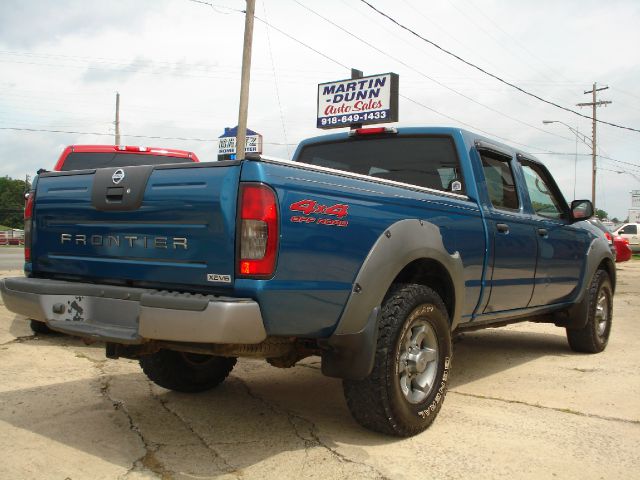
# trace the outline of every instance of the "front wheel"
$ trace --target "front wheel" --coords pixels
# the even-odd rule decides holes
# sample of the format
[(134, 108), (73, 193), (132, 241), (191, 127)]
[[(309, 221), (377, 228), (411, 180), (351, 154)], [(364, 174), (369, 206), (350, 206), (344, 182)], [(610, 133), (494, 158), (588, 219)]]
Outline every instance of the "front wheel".
[(170, 350), (161, 350), (153, 354), (141, 357), (139, 363), (147, 377), (159, 386), (175, 391), (191, 393), (202, 392), (213, 388), (224, 381), (236, 364), (236, 358), (215, 356), (174, 351)]
[(414, 284), (401, 284), (393, 287), (384, 300), (379, 328), (374, 367), (369, 376), (362, 380), (343, 380), (343, 387), (348, 406), (354, 418), (365, 427), (378, 432), (404, 437), (412, 436), (426, 429), (434, 420), (444, 401), (449, 373), (452, 348), (447, 310), (438, 294), (426, 286)]
[(587, 293), (588, 297), (587, 323), (583, 328), (579, 329), (566, 328), (567, 338), (570, 346), (573, 351), (586, 353), (598, 353), (603, 351), (607, 346), (612, 325), (613, 305), (613, 292), (609, 275), (605, 270), (598, 270), (593, 278)]

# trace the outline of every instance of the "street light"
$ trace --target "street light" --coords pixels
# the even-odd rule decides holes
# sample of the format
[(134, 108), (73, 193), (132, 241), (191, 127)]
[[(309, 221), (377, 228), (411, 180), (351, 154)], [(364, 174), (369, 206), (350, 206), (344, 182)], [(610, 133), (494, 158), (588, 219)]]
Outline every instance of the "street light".
[[(583, 134), (576, 128), (574, 128), (567, 124), (561, 121), (555, 120), (543, 120), (542, 123), (546, 125), (556, 123), (562, 124), (566, 127), (575, 135), (576, 139), (575, 149), (574, 170), (574, 189), (573, 196), (575, 199), (576, 193), (577, 170), (578, 148), (578, 139), (583, 143), (589, 147), (591, 146), (591, 138)], [(596, 192), (595, 191), (595, 177), (592, 172), (592, 192)], [(592, 201), (596, 200), (593, 193), (592, 194)], [(595, 209), (595, 203), (594, 206)]]

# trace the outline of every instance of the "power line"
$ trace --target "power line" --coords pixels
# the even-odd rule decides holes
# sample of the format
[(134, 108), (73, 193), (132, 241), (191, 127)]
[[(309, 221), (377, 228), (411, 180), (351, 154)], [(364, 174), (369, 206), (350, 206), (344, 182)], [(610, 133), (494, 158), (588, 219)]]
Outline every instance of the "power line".
[[(113, 133), (95, 132), (72, 131), (49, 129), (44, 129), (21, 127), (0, 127), (0, 130), (22, 131), (33, 132), (59, 133), (64, 134), (86, 135), (107, 136), (112, 137)], [(146, 135), (131, 135), (127, 134), (126, 137), (137, 138), (173, 140), (190, 141), (213, 142), (218, 142), (218, 139), (186, 138), (188, 137), (169, 137)]]
[[(273, 72), (276, 96), (277, 102), (279, 107), (279, 111), (280, 117), (283, 133), (283, 137), (286, 144), (287, 140), (287, 134), (283, 110), (281, 101), (279, 88), (278, 83), (278, 78), (276, 73), (276, 69), (271, 41), (271, 37), (269, 32), (269, 28), (267, 25), (266, 30), (267, 41), (270, 58)], [(266, 19), (267, 15), (266, 2), (263, 2), (263, 10)], [(287, 157), (290, 157), (290, 153), (287, 145), (286, 152), (287, 150)]]
[(412, 70), (423, 77), (452, 92), (466, 99), (491, 111), (511, 120), (542, 132), (566, 140), (573, 140), (569, 138), (548, 131), (507, 114), (476, 100), (473, 98), (431, 77), (405, 62), (382, 50), (371, 43), (365, 40), (320, 14), (309, 7), (301, 3), (297, 0), (292, 0), (296, 3), (310, 12), (352, 37), (363, 43), (367, 46), (388, 57), (402, 65)]
[[(0, 130), (35, 132), (55, 133), (64, 134), (85, 135), (106, 136), (113, 137), (113, 133), (97, 132), (72, 131), (70, 130), (44, 129), (38, 128), (16, 127), (0, 127)], [(219, 139), (194, 138), (188, 137), (172, 137), (149, 135), (132, 135), (128, 134), (124, 137), (150, 139), (173, 140), (205, 142), (219, 142)], [(295, 143), (263, 142), (268, 145), (276, 145), (285, 146), (298, 145)]]
[(350, 68), (336, 60), (326, 55), (318, 50), (303, 42), (299, 40), (287, 33), (255, 15), (254, 14), (254, 18), (259, 21), (290, 39), (314, 52), (328, 60), (350, 71)]
[(500, 136), (490, 132), (488, 132), (472, 125), (450, 116), (439, 111), (420, 102), (409, 97), (403, 95), (399, 95), (400, 97), (437, 114), (479, 132), (501, 140), (506, 141), (512, 144), (519, 145), (528, 148), (537, 148), (530, 145), (524, 144), (505, 137)]
[[(407, 96), (401, 95), (401, 97), (415, 104), (460, 124), (468, 127), (474, 130), (508, 142), (510, 143), (540, 150), (545, 150), (538, 147), (533, 147), (529, 145), (521, 143), (505, 137), (502, 137), (493, 133), (483, 130), (475, 126), (462, 121), (456, 118), (440, 112), (417, 101)], [(265, 24), (284, 35), (291, 40), (320, 55), (323, 57), (340, 66), (350, 70), (350, 68), (338, 61), (321, 52), (278, 28), (254, 15), (255, 18)]]
[(231, 14), (229, 13), (220, 12), (218, 9), (224, 9), (229, 10), (235, 13), (235, 12), (244, 13), (244, 10), (218, 5), (208, 2), (201, 0), (186, 0), (192, 2), (209, 6), (218, 13), (225, 14)]
[[(552, 153), (548, 150), (521, 143), (509, 138), (500, 136), (494, 133), (482, 129), (451, 116), (443, 113), (416, 100), (404, 95), (400, 95), (400, 97), (432, 112), (479, 132), (504, 141), (517, 145), (523, 146), (527, 148), (545, 151), (542, 153)], [(271, 24), (260, 18), (254, 15), (255, 18), (266, 25), (282, 34), (291, 40), (310, 50), (328, 60), (342, 67), (350, 70), (350, 68), (337, 60), (325, 54), (296, 38)], [(349, 32), (346, 32), (371, 47), (404, 65), (405, 63), (390, 55)], [(301, 4), (299, 4), (303, 7), (344, 31), (340, 26), (321, 16), (314, 11)], [(542, 130), (544, 132), (564, 139), (568, 138)], [(413, 67), (406, 65), (412, 69)], [(416, 72), (425, 75), (418, 71)]]
[[(371, 4), (366, 0), (359, 0), (363, 3), (376, 12), (401, 28), (438, 49), (448, 55), (481, 72), (493, 78), (498, 81), (511, 87), (522, 93), (538, 100), (542, 102), (560, 109), (590, 120), (594, 120), (593, 117), (586, 115), (567, 107), (546, 99), (538, 95), (528, 91), (496, 75), (444, 48), (404, 25), (389, 15), (383, 12)], [(596, 119), (597, 122), (614, 127), (640, 133), (640, 129), (619, 125), (614, 123)]]

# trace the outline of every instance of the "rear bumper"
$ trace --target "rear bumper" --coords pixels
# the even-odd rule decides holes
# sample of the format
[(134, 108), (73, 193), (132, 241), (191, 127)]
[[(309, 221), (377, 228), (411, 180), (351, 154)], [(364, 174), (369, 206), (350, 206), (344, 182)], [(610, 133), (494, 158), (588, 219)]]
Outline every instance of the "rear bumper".
[(227, 344), (231, 343), (248, 344), (260, 343), (267, 337), (259, 306), (255, 301), (248, 299), (171, 292), (146, 289), (22, 277), (0, 279), (0, 292), (7, 310), (44, 322), (52, 329), (68, 334), (102, 341), (125, 344), (140, 344), (150, 340)]

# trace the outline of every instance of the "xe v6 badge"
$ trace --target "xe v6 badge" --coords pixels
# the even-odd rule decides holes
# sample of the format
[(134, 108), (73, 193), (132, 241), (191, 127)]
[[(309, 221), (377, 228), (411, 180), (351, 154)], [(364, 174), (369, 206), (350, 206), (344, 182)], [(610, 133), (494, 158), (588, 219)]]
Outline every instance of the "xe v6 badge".
[(125, 174), (123, 170), (124, 169), (118, 169), (113, 173), (112, 178), (113, 183), (117, 185), (118, 184), (125, 178)]

